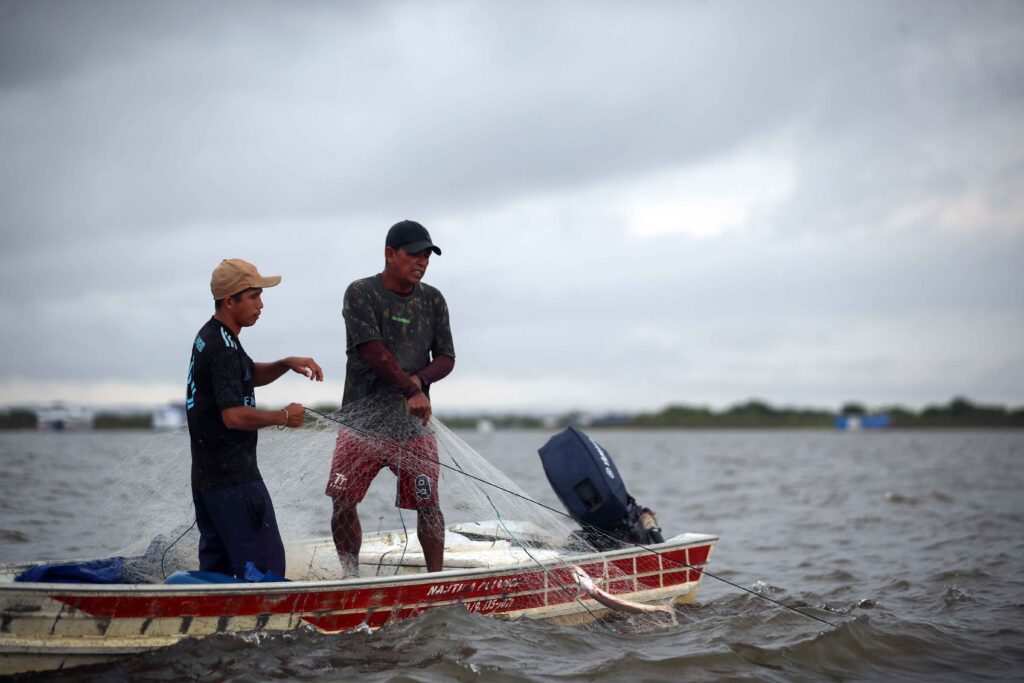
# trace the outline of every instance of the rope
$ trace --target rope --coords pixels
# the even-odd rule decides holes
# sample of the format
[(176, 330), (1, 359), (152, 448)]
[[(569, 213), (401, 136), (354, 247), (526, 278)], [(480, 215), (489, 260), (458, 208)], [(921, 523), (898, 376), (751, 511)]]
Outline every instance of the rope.
[(197, 525), (197, 518), (194, 518), (194, 522), (171, 543), (165, 547), (161, 555), (160, 568), (164, 579), (166, 580), (167, 576), (165, 568), (165, 559), (168, 551), (176, 544), (193, 528)]

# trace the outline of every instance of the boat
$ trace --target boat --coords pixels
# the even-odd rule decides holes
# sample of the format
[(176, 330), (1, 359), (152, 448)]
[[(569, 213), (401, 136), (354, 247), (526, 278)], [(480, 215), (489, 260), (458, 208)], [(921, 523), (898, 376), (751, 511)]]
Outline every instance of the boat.
[[(220, 633), (281, 633), (305, 628), (331, 634), (359, 628), (373, 629), (435, 609), (457, 608), (502, 619), (535, 619), (563, 625), (583, 624), (616, 613), (676, 616), (670, 606), (694, 601), (717, 536), (690, 532), (664, 539), (654, 513), (630, 497), (609, 454), (586, 434), (572, 427), (551, 438), (539, 452), (548, 480), (579, 529), (570, 530), (553, 519), (505, 518), (494, 498), (485, 496), (494, 518), (453, 523), (446, 527), (442, 571), (429, 573), (416, 532), (408, 529), (364, 534), (359, 556), (358, 576), (346, 577), (331, 537), (287, 542), (285, 576), (256, 573), (246, 581), (200, 571), (165, 571), (164, 560), (175, 544), (156, 539), (142, 556), (53, 565), (37, 564), (0, 565), (0, 676), (98, 663)], [(120, 568), (97, 583), (68, 583), (89, 565)], [(509, 489), (486, 482), (510, 496), (500, 507), (514, 510), (513, 498), (548, 507)], [(188, 566), (195, 553), (172, 559), (171, 566)], [(476, 484), (485, 480), (455, 465)], [(85, 578), (95, 582), (104, 569)], [(464, 490), (458, 498), (463, 504), (468, 496)]]
[(864, 414), (856, 414), (851, 413), (839, 415), (835, 421), (835, 428), (840, 431), (851, 431), (884, 429), (890, 427), (892, 423), (890, 416), (886, 413)]
[(187, 417), (185, 405), (175, 402), (158, 407), (152, 411), (152, 427), (157, 430), (170, 431), (180, 429), (187, 425)]
[(93, 428), (93, 415), (92, 410), (84, 406), (58, 402), (49, 405), (40, 407), (36, 410), (37, 426), (39, 430), (53, 431), (72, 430), (85, 430)]
[(218, 633), (278, 633), (310, 628), (326, 634), (360, 628), (376, 629), (394, 621), (412, 617), (431, 609), (459, 606), (473, 613), (504, 619), (537, 619), (566, 626), (603, 618), (614, 609), (584, 592), (574, 578), (577, 567), (601, 586), (601, 592), (630, 603), (667, 605), (693, 602), (717, 537), (689, 532), (650, 546), (630, 546), (596, 552), (572, 552), (551, 543), (542, 530), (500, 521), (454, 525), (446, 530), (444, 570), (428, 574), (414, 530), (366, 534), (360, 557), (360, 578), (331, 578), (339, 566), (331, 538), (289, 545), (285, 581), (248, 583), (126, 584), (36, 583), (13, 580), (33, 564), (0, 566), (0, 676), (100, 663)]

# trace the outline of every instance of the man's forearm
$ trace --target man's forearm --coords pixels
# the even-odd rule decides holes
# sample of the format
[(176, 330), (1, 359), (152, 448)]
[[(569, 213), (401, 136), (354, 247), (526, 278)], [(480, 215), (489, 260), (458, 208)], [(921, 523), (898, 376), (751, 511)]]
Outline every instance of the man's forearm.
[(270, 363), (254, 363), (253, 382), (255, 386), (263, 386), (273, 382), (287, 372), (289, 368), (284, 358)]
[(441, 380), (450, 374), (454, 366), (455, 361), (454, 357), (442, 354), (435, 357), (427, 366), (415, 373), (422, 381), (425, 385), (429, 385)]
[(292, 356), (270, 363), (254, 363), (254, 385), (259, 386), (271, 383), (290, 370), (305, 376), (311, 381), (323, 381), (323, 371), (313, 358)]
[(361, 344), (358, 348), (363, 359), (369, 364), (376, 374), (386, 381), (405, 397), (409, 398), (421, 392), (420, 387), (404, 372), (388, 349), (379, 340), (375, 340)]
[(267, 426), (282, 426), (286, 424), (287, 417), (285, 409), (273, 410), (263, 410), (245, 406), (224, 409), (221, 414), (224, 425), (230, 429), (245, 431), (254, 431)]

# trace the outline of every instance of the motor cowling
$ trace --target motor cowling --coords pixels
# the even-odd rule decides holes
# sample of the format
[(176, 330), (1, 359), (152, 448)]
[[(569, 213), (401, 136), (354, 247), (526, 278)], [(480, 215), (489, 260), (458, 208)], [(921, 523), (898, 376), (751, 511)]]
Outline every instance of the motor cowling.
[(608, 452), (588, 435), (574, 427), (569, 427), (551, 438), (539, 451), (545, 473), (553, 489), (568, 512), (582, 527), (575, 535), (590, 546), (605, 549), (631, 544), (660, 543), (663, 539), (655, 515), (649, 508), (639, 506), (627, 490), (620, 474)]

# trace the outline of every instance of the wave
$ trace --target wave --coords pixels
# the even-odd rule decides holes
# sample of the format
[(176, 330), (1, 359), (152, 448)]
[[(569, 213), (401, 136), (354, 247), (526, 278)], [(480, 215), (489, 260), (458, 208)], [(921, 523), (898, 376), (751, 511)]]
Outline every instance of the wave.
[(893, 623), (885, 627), (865, 616), (858, 616), (814, 637), (783, 647), (766, 647), (742, 643), (732, 644), (731, 649), (740, 657), (754, 665), (795, 675), (835, 678), (866, 678), (892, 679), (898, 674), (916, 678), (954, 674), (964, 670), (965, 659), (975, 656), (977, 649), (955, 634), (931, 624)]

